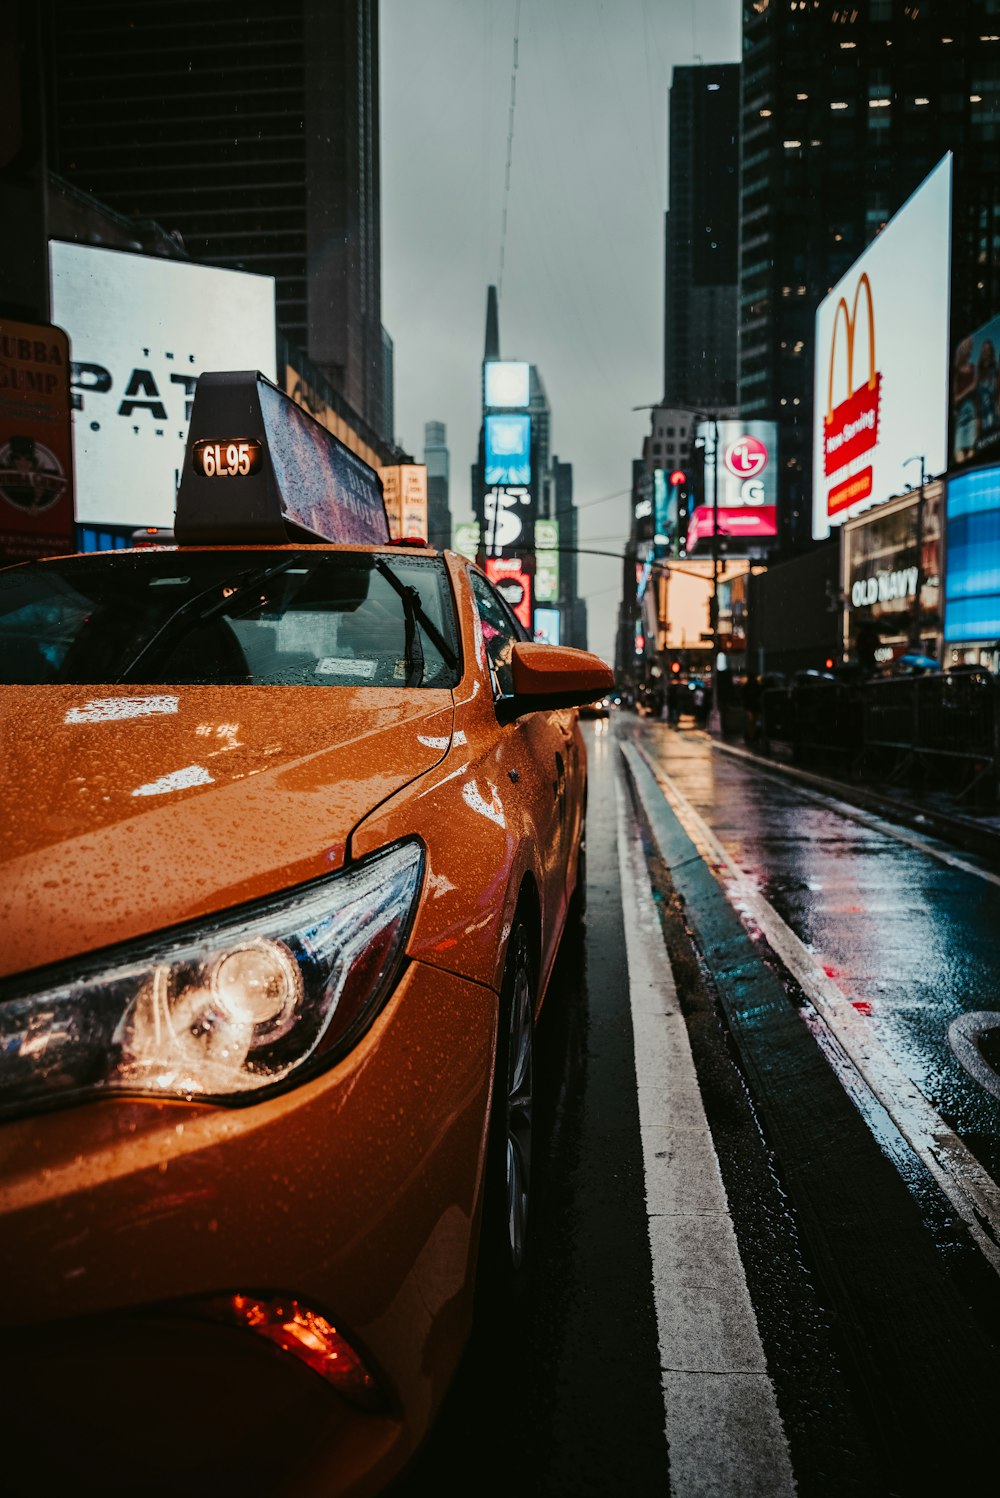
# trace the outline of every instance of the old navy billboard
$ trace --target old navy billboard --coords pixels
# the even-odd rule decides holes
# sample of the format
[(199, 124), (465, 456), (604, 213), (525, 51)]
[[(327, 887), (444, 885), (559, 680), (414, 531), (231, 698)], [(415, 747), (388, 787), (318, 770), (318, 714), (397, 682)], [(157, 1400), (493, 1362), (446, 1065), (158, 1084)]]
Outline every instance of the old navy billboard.
[(819, 539), (866, 507), (899, 493), (915, 478), (909, 460), (922, 455), (928, 476), (943, 472), (947, 458), (948, 357), (951, 212), (951, 158), (948, 153), (819, 306), (815, 326), (813, 482), (813, 536)]

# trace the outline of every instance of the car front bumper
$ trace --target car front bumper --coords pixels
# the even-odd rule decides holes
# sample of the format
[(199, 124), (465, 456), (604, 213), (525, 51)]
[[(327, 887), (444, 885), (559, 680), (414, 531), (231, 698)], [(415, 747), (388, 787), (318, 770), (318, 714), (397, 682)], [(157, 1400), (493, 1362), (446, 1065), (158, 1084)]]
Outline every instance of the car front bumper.
[[(94, 1491), (155, 1492), (211, 1473), (204, 1491), (225, 1492), (222, 1473), (234, 1474), (234, 1492), (373, 1493), (404, 1464), (434, 1416), (469, 1332), (497, 1002), (490, 990), (414, 962), (364, 1039), (336, 1068), (273, 1099), (235, 1109), (138, 1099), (109, 1099), (8, 1122), (0, 1130), (0, 1270), (6, 1290), (2, 1310), (3, 1408), (17, 1441), (25, 1493), (61, 1489), (59, 1464), (68, 1462), (78, 1491), (93, 1473)], [(248, 1330), (218, 1325), (200, 1315), (205, 1299), (237, 1293), (288, 1295), (334, 1323), (361, 1354), (385, 1395), (385, 1414), (368, 1414), (340, 1397), (318, 1374)]]

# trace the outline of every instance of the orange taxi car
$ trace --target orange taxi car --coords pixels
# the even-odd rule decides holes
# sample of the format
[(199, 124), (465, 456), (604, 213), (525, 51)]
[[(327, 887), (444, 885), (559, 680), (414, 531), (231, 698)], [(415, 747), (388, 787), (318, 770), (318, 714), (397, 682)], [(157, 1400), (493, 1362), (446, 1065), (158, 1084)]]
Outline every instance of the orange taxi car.
[(0, 572), (0, 665), (3, 711), (0, 1045), (0, 1242), (5, 1492), (377, 1493), (412, 1456), (442, 1400), (470, 1329), (477, 1264), (484, 1253), (512, 1271), (523, 1259), (530, 1180), (533, 1029), (582, 870), (586, 759), (573, 705), (608, 691), (611, 671), (587, 653), (530, 643), (501, 596), (465, 557), (384, 544), (255, 543), (251, 516), (235, 541), (49, 559)]

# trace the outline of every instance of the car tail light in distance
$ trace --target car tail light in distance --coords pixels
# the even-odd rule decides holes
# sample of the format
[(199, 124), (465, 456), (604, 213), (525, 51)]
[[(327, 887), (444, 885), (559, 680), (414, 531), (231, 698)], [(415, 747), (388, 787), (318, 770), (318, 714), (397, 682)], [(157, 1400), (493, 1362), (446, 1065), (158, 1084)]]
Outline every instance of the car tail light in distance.
[(0, 1112), (16, 1112), (54, 1102), (118, 1092), (233, 1103), (252, 1101), (267, 1090), (296, 1082), (342, 1055), (363, 1033), (390, 992), (399, 970), (421, 883), (424, 851), (418, 842), (398, 843), (332, 876), (196, 924), (108, 951), (36, 979), (7, 985), (0, 1007)]

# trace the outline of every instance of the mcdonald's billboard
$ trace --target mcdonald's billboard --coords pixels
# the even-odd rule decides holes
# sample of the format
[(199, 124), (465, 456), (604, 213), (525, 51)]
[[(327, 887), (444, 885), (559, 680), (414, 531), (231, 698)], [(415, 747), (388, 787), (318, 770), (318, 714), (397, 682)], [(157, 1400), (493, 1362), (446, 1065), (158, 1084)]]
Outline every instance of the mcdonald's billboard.
[(907, 459), (923, 455), (927, 475), (938, 475), (947, 467), (951, 210), (951, 154), (947, 154), (819, 306), (816, 317), (813, 476), (813, 536), (820, 538), (866, 507), (900, 493), (916, 476)]

